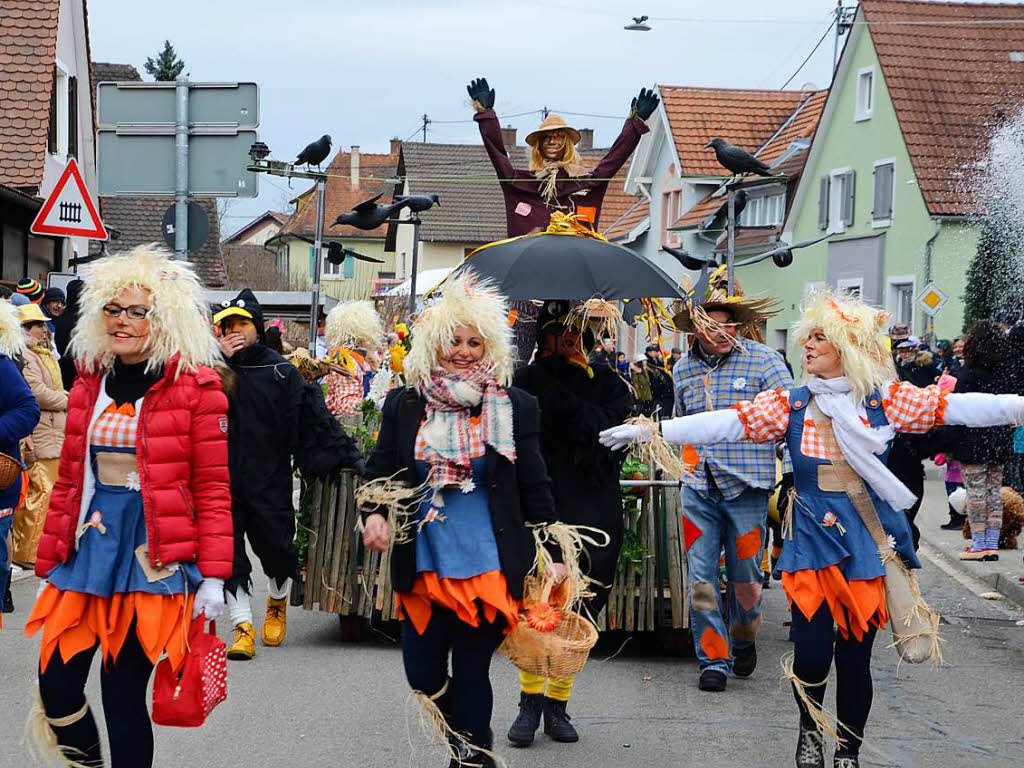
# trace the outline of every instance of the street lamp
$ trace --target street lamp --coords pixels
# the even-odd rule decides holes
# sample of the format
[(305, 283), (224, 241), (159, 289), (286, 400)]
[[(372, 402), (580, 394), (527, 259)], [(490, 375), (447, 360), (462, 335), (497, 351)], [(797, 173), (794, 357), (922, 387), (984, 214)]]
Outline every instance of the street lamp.
[(257, 163), (271, 154), (268, 145), (261, 141), (257, 141), (249, 147), (249, 156), (254, 163)]
[(650, 18), (646, 15), (638, 17), (633, 17), (633, 23), (625, 26), (624, 29), (630, 31), (641, 31), (643, 32), (650, 31), (651, 27), (644, 23)]

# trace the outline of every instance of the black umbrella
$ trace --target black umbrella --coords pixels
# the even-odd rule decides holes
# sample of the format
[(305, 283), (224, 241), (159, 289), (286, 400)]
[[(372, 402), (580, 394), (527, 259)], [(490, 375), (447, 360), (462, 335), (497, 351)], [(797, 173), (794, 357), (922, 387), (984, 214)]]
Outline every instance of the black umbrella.
[(657, 266), (628, 248), (596, 238), (571, 235), (540, 234), (517, 238), (484, 247), (470, 256), (453, 274), (461, 274), (468, 270), (479, 276), (494, 281), (502, 293), (512, 300), (543, 299), (585, 300), (595, 297), (612, 300), (654, 296), (668, 298), (682, 297), (679, 287), (671, 277)]

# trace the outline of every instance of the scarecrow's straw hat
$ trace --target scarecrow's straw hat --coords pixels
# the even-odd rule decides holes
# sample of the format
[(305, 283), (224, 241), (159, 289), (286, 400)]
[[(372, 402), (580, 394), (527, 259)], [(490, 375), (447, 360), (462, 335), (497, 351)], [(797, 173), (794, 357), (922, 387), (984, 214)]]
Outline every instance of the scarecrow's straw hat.
[(542, 122), (536, 130), (527, 135), (526, 142), (532, 147), (536, 147), (544, 134), (551, 131), (562, 130), (566, 132), (570, 137), (573, 145), (578, 144), (581, 138), (580, 132), (567, 124), (561, 116), (555, 113), (550, 113)]

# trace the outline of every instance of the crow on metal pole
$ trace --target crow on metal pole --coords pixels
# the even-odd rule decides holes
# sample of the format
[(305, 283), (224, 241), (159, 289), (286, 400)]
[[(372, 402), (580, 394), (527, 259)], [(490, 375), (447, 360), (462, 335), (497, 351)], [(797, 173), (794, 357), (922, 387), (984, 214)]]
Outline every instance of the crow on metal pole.
[(769, 166), (747, 151), (720, 138), (715, 137), (706, 145), (705, 149), (714, 149), (717, 161), (733, 174), (738, 175), (745, 173), (752, 173), (762, 176), (772, 176)]
[(332, 140), (329, 135), (323, 135), (317, 140), (307, 145), (298, 155), (294, 165), (316, 165), (319, 171), (322, 162), (326, 159), (330, 152)]

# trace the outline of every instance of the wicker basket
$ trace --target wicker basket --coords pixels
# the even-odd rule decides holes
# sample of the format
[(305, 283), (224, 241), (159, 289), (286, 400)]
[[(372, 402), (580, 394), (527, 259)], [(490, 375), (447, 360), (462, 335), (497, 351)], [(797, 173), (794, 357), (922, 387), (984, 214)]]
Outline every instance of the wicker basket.
[(523, 621), (518, 622), (515, 628), (506, 638), (498, 650), (524, 671), (546, 678), (564, 679), (573, 676), (584, 668), (590, 652), (598, 640), (598, 631), (592, 622), (576, 612), (566, 612), (560, 625), (550, 632), (539, 632)]
[(22, 472), (23, 468), (22, 464), (12, 457), (4, 453), (0, 453), (0, 490), (6, 490), (13, 486)]

